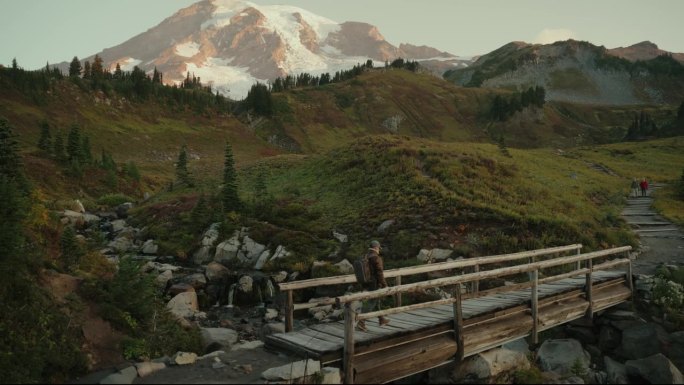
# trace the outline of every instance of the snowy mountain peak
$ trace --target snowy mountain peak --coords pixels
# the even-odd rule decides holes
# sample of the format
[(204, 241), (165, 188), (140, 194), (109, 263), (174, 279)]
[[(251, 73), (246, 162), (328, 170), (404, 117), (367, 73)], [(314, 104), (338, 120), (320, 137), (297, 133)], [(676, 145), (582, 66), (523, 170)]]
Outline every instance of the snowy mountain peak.
[[(147, 31), (119, 45), (98, 53), (112, 69), (118, 63), (126, 70), (136, 65), (149, 73), (156, 68), (163, 73), (165, 83), (181, 82), (189, 72), (200, 78), (201, 82), (234, 99), (242, 99), (255, 82), (269, 82), (277, 77), (305, 72), (316, 75), (347, 69), (371, 59), (380, 64), (400, 57), (413, 60), (433, 59), (437, 50), (426, 46), (416, 50), (414, 45), (403, 45), (405, 51), (387, 42), (376, 27), (366, 23), (356, 22), (339, 23), (297, 7), (284, 5), (259, 5), (250, 1), (234, 0), (203, 0), (183, 9)], [(440, 52), (439, 68), (463, 64), (462, 60), (451, 54)]]

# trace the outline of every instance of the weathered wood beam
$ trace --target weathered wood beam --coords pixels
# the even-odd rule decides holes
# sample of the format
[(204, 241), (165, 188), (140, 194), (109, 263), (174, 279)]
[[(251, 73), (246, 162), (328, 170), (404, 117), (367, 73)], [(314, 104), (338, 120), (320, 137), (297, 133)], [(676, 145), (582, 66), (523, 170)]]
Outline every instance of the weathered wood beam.
[[(515, 253), (473, 258), (455, 261), (430, 264), (418, 266), (386, 270), (384, 273), (385, 278), (390, 278), (407, 275), (412, 275), (443, 270), (447, 270), (478, 265), (497, 263), (509, 261), (536, 256), (581, 249), (581, 244), (570, 245)], [(279, 283), (279, 287), (281, 291), (290, 290), (296, 290), (324, 285), (330, 285), (352, 283), (356, 283), (355, 275), (351, 274), (342, 276), (319, 278), (291, 282)]]
[(531, 335), (532, 337), (532, 342), (535, 347), (539, 343), (538, 336), (538, 327), (539, 323), (538, 310), (539, 310), (538, 303), (538, 270), (534, 270), (532, 273), (532, 280), (531, 303), (532, 316), (533, 322)]
[(285, 307), (285, 329), (287, 333), (293, 330), (294, 322), (294, 313), (295, 307), (293, 299), (293, 291), (288, 289), (287, 293), (287, 297)]
[(453, 303), (454, 323), (454, 327), (455, 337), (457, 345), (457, 350), (456, 357), (458, 361), (456, 362), (462, 362), (465, 356), (464, 335), (464, 327), (463, 320), (462, 307), (461, 290), (459, 285), (454, 291), (453, 295), (455, 298), (455, 302)]

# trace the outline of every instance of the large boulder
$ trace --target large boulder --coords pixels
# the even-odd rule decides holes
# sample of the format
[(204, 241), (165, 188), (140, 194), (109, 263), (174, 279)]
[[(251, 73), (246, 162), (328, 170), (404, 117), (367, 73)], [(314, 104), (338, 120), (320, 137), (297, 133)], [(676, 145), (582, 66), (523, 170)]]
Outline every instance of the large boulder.
[(188, 275), (182, 278), (182, 283), (186, 283), (192, 286), (195, 290), (201, 289), (205, 287), (207, 283), (207, 280), (204, 274), (205, 273), (193, 273), (195, 274)]
[(554, 372), (564, 376), (568, 376), (573, 375), (573, 369), (578, 362), (583, 366), (584, 370), (588, 370), (590, 363), (590, 357), (589, 353), (585, 351), (579, 341), (572, 339), (557, 339), (555, 340), (547, 340), (543, 342), (537, 353), (537, 360), (542, 370)]
[(205, 276), (209, 282), (217, 282), (223, 280), (230, 275), (230, 270), (223, 265), (215, 262), (211, 262), (206, 266), (205, 271)]
[(452, 256), (454, 250), (442, 249), (435, 249), (429, 250), (425, 249), (421, 249), (417, 257), (418, 260), (424, 263), (433, 262), (441, 262), (445, 261)]
[(237, 255), (240, 260), (247, 263), (252, 264), (256, 264), (258, 257), (266, 250), (266, 246), (258, 243), (252, 239), (248, 236), (244, 236), (242, 246)]
[(662, 352), (664, 347), (668, 345), (669, 338), (665, 330), (659, 325), (652, 323), (646, 323), (626, 329), (622, 332), (622, 343), (620, 349), (620, 354), (627, 359), (635, 359), (644, 358)]
[(162, 362), (154, 362), (146, 361), (144, 362), (136, 363), (135, 366), (137, 369), (138, 376), (142, 378), (148, 376), (153, 373), (166, 368), (166, 364)]
[(276, 249), (273, 255), (270, 259), (270, 261), (272, 261), (289, 257), (292, 253), (288, 251), (281, 245), (279, 245)]
[(684, 331), (675, 332), (670, 335), (670, 342), (669, 349), (667, 353), (668, 358), (680, 369), (680, 371), (684, 370)]
[(179, 318), (192, 318), (199, 309), (196, 291), (186, 291), (178, 294), (167, 303), (167, 307), (172, 314)]
[(512, 372), (523, 369), (530, 369), (530, 364), (525, 353), (506, 349), (500, 348), (487, 351), (468, 358), (464, 362), (459, 365), (454, 375), (457, 382), (466, 381), (470, 382), (475, 381), (479, 382), (488, 381)]
[(127, 366), (125, 368), (111, 374), (100, 381), (99, 384), (132, 384), (138, 375), (138, 372), (135, 366)]
[(201, 328), (201, 333), (202, 343), (205, 353), (209, 353), (220, 350), (229, 351), (232, 346), (238, 342), (238, 334), (235, 330), (224, 328)]
[(684, 378), (681, 373), (669, 359), (662, 354), (660, 353), (648, 357), (635, 360), (629, 360), (625, 362), (626, 371), (633, 383), (669, 384), (684, 384)]
[(156, 255), (158, 251), (158, 245), (156, 245), (152, 239), (148, 239), (142, 246), (141, 251), (143, 254), (150, 255)]
[(607, 383), (612, 384), (629, 384), (629, 382), (625, 365), (618, 362), (614, 360), (607, 356), (604, 356), (604, 364), (607, 377)]
[(254, 266), (255, 271), (256, 270), (261, 270), (266, 262), (269, 260), (270, 255), (270, 251), (268, 250), (264, 250), (259, 256)]
[(342, 274), (353, 274), (354, 272), (353, 265), (346, 259), (344, 259), (340, 262), (335, 264), (334, 266), (338, 266), (337, 267)]
[(239, 232), (236, 231), (233, 236), (229, 239), (219, 244), (216, 249), (214, 260), (219, 263), (226, 263), (236, 258), (241, 245), (239, 238)]

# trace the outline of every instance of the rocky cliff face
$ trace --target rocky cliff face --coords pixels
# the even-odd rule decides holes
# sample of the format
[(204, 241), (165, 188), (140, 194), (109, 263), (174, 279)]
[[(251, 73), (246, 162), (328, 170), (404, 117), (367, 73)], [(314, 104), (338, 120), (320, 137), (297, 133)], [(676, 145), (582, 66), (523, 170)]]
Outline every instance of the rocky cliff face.
[(607, 50), (612, 55), (626, 59), (630, 61), (645, 60), (649, 60), (661, 55), (667, 54), (671, 54), (673, 58), (684, 64), (684, 53), (672, 53), (662, 50), (655, 44), (649, 41), (644, 41), (628, 47), (620, 47)]
[(672, 85), (684, 85), (684, 78), (681, 73), (670, 72), (665, 74), (651, 72), (659, 70), (654, 66), (637, 67), (628, 62), (618, 58), (610, 51), (587, 42), (569, 40), (547, 45), (534, 45), (521, 42), (510, 43), (494, 51), (482, 56), (468, 68), (452, 70), (445, 74), (446, 78), (460, 85), (490, 88), (507, 88), (522, 91), (531, 86), (541, 86), (545, 88), (547, 100), (591, 104), (614, 105), (627, 105), (645, 103), (679, 103), (684, 94)]

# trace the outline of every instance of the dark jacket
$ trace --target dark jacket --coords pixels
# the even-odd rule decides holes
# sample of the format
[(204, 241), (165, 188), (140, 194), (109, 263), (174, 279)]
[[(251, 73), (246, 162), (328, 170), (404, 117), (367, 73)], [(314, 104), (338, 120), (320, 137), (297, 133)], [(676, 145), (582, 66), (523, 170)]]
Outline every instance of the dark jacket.
[(371, 285), (377, 288), (388, 287), (384, 276), (384, 272), (383, 261), (378, 252), (373, 249), (369, 249), (367, 256), (369, 261), (370, 268), (373, 276), (375, 280), (375, 285)]

